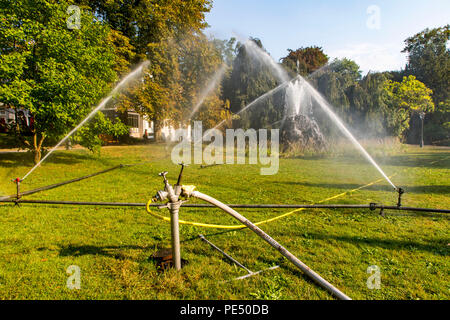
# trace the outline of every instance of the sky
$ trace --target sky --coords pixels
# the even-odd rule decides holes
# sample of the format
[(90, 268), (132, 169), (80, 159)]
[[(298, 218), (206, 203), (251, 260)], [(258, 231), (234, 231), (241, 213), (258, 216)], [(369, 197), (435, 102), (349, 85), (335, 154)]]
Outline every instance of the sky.
[(357, 62), (365, 75), (369, 71), (401, 70), (405, 66), (406, 56), (402, 51), (404, 47), (404, 40), (426, 28), (440, 27), (450, 23), (450, 0), (390, 0), (384, 1), (346, 0), (213, 0), (213, 9), (205, 16), (209, 26), (207, 33), (221, 39), (233, 37), (244, 39), (250, 36), (260, 39), (266, 49), (277, 61), (288, 54), (287, 49), (295, 49), (308, 46), (320, 46), (331, 59), (347, 57)]

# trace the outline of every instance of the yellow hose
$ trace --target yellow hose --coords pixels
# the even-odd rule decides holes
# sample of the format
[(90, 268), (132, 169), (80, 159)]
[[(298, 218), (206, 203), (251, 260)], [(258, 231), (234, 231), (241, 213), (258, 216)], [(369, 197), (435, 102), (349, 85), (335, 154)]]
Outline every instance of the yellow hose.
[[(225, 225), (209, 224), (191, 221), (179, 220), (180, 224), (190, 225), (202, 227), (206, 228), (227, 229), (242, 229), (247, 227), (244, 225)], [(327, 201), (341, 197), (345, 195), (359, 190), (375, 184), (379, 182), (385, 180), (382, 178), (377, 180), (360, 187), (344, 192), (328, 198), (322, 200), (314, 204), (319, 204)], [(305, 210), (307, 208), (299, 208), (284, 214), (268, 219), (254, 223), (256, 225), (260, 225), (278, 220), (284, 218), (293, 214), (297, 212)], [(146, 209), (148, 213), (157, 218), (165, 221), (170, 223), (170, 218), (165, 216), (161, 215), (155, 213), (150, 210), (150, 205), (152, 201), (151, 198), (146, 205)], [(388, 178), (391, 178), (397, 174), (393, 174)]]

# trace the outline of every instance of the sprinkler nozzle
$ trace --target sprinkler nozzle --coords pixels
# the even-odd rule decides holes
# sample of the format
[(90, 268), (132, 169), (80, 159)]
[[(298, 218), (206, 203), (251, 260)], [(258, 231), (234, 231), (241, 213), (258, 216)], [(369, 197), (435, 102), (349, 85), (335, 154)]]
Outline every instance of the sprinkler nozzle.
[(181, 167), (177, 182), (177, 184), (175, 185), (181, 186), (182, 176), (184, 168), (187, 165), (183, 163), (179, 163), (180, 166), (181, 164)]
[(157, 193), (152, 200), (152, 201), (157, 202), (166, 200), (168, 197), (168, 192), (166, 191), (158, 191)]

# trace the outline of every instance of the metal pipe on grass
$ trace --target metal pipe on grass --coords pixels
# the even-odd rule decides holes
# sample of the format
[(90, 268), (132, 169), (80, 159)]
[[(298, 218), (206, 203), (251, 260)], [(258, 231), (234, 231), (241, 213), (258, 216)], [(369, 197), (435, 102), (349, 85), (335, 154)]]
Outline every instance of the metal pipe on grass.
[(221, 209), (232, 216), (250, 229), (276, 249), (285, 257), (323, 288), (341, 300), (351, 300), (351, 298), (346, 295), (331, 284), (310, 268), (286, 249), (262, 230), (236, 211), (219, 201), (207, 195), (197, 191), (193, 191), (190, 196), (206, 201)]
[[(450, 213), (450, 210), (446, 209), (441, 209), (429, 208), (388, 206), (380, 204), (358, 204), (354, 205), (350, 204), (323, 204), (313, 205), (293, 204), (289, 205), (277, 204), (227, 204), (227, 206), (232, 208), (255, 209), (335, 209), (369, 209), (373, 210), (378, 209), (400, 211), (427, 212), (430, 213)], [(17, 203), (40, 204), (80, 205), (81, 206), (95, 206), (118, 207), (146, 207), (145, 203), (108, 202), (97, 202), (75, 201), (40, 200), (11, 199), (8, 197), (4, 198), (0, 198), (0, 203)], [(210, 204), (196, 204), (182, 203), (179, 207), (192, 208), (212, 208), (216, 206)], [(150, 203), (149, 207), (160, 207), (164, 205), (160, 203)]]
[(21, 181), (21, 179), (18, 183), (17, 188), (17, 195), (12, 195), (0, 198), (0, 200), (12, 199), (13, 198), (19, 198), (28, 195), (34, 194), (39, 192), (48, 190), (76, 182), (90, 178), (98, 175), (112, 171), (116, 169), (125, 167), (126, 166), (134, 166), (132, 165), (128, 165), (120, 164), (120, 165), (88, 175), (73, 179), (50, 185), (37, 188), (32, 190), (20, 192), (19, 185)]

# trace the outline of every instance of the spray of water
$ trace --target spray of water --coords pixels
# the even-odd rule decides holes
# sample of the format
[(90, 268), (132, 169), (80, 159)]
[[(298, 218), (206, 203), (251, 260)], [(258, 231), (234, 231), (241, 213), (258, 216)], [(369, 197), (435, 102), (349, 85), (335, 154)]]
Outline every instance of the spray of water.
[[(249, 38), (244, 44), (245, 47), (248, 53), (256, 59), (261, 61), (270, 67), (277, 77), (281, 84), (278, 86), (262, 95), (241, 109), (236, 115), (239, 115), (248, 109), (257, 104), (269, 96), (282, 89), (289, 85), (290, 79), (287, 73), (280, 65), (276, 63), (270, 55), (259, 47)], [(218, 128), (226, 122), (226, 120), (223, 120), (217, 124), (214, 129)]]
[[(344, 134), (367, 159), (381, 174), (392, 187), (397, 191), (397, 188), (378, 165), (368, 153), (361, 145), (332, 110), (332, 108), (329, 104), (316, 89), (311, 86), (303, 77), (299, 76), (293, 79), (299, 79), (303, 82), (301, 86), (289, 85), (292, 92), (304, 86), (306, 90), (318, 103), (330, 118)], [(256, 45), (253, 41), (249, 40), (244, 44), (249, 53), (273, 69), (274, 73), (283, 84), (281, 86), (291, 83), (287, 73), (279, 64), (274, 61), (272, 57)], [(285, 109), (285, 116), (281, 121), (281, 126), (283, 126), (286, 115), (289, 110)], [(299, 111), (300, 106), (295, 103), (291, 103), (292, 106)], [(241, 112), (255, 104), (251, 103), (245, 108), (241, 110)], [(298, 96), (304, 96), (305, 92), (299, 92)], [(290, 96), (295, 96), (298, 94), (294, 94)], [(285, 105), (288, 106), (289, 102)]]
[(306, 90), (309, 92), (314, 99), (321, 107), (332, 120), (344, 134), (356, 147), (366, 158), (380, 173), (393, 188), (397, 191), (397, 188), (369, 154), (361, 145), (357, 140), (346, 127), (343, 123), (341, 119), (332, 111), (332, 107), (326, 100), (310, 83), (300, 76), (297, 76), (302, 80)]
[[(286, 81), (288, 82), (283, 83), (271, 90), (262, 95), (251, 102), (244, 107), (238, 112), (237, 111), (236, 115), (239, 115), (248, 109), (262, 101), (269, 96), (282, 89), (289, 85), (290, 81)], [(226, 119), (224, 119), (216, 125), (213, 129), (217, 129), (223, 125), (226, 121)], [(205, 135), (203, 135), (202, 139), (208, 136), (207, 135), (206, 133)], [(199, 140), (200, 141), (195, 141), (197, 142), (201, 141)]]
[(247, 40), (244, 45), (247, 51), (250, 55), (264, 63), (268, 66), (273, 70), (275, 75), (282, 84), (290, 80), (290, 78), (285, 70), (277, 63), (274, 60), (268, 53), (256, 45), (253, 40)]
[(60, 141), (35, 165), (21, 180), (23, 181), (38, 167), (60, 146), (71, 136), (79, 129), (88, 121), (109, 102), (115, 94), (128, 84), (131, 80), (138, 76), (142, 74), (143, 69), (149, 65), (149, 61), (144, 61), (133, 71), (121, 80), (109, 94), (109, 95), (100, 102), (98, 106), (93, 109), (90, 114), (73, 129)]
[(213, 76), (209, 81), (207, 86), (200, 93), (198, 101), (194, 107), (189, 117), (190, 121), (194, 115), (195, 115), (202, 105), (204, 101), (218, 85), (221, 81), (225, 73), (226, 69), (226, 64), (223, 64), (216, 72)]

